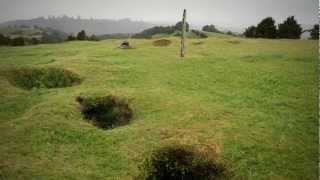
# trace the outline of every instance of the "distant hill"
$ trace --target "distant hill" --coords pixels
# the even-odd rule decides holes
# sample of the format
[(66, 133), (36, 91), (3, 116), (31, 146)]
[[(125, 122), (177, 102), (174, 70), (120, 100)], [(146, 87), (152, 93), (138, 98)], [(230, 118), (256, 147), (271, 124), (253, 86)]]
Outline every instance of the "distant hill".
[(85, 30), (89, 34), (93, 34), (100, 35), (104, 34), (123, 33), (136, 33), (141, 31), (152, 26), (152, 24), (141, 21), (133, 21), (129, 19), (114, 20), (104, 19), (87, 19), (75, 18), (66, 16), (56, 17), (52, 16), (47, 18), (42, 17), (26, 20), (17, 20), (5, 22), (0, 24), (0, 28), (2, 27), (15, 26), (27, 26), (31, 27), (35, 26), (52, 28), (69, 34), (72, 33), (76, 34), (81, 30)]

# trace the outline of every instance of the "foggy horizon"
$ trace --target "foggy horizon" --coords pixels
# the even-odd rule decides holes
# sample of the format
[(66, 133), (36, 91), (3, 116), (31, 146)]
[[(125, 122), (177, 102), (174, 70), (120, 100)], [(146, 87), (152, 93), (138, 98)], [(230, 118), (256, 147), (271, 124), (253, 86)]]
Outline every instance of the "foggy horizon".
[(318, 1), (314, 0), (308, 0), (304, 1), (298, 0), (285, 0), (278, 2), (274, 0), (263, 0), (259, 1), (251, 0), (244, 0), (235, 2), (218, 0), (201, 0), (197, 2), (177, 0), (173, 1), (166, 0), (160, 1), (140, 0), (133, 3), (129, 3), (125, 0), (94, 0), (82, 2), (71, 0), (66, 1), (60, 0), (53, 2), (46, 0), (30, 0), (27, 2), (20, 2), (17, 0), (4, 0), (0, 2), (0, 22), (4, 22), (14, 20), (39, 18), (37, 17), (59, 16), (66, 15), (70, 17), (75, 17), (79, 16), (83, 19), (109, 19), (118, 20), (127, 18), (136, 21), (141, 21), (153, 23), (172, 23), (180, 21), (183, 9), (187, 9), (187, 21), (192, 25), (196, 25), (213, 24), (219, 26), (244, 28), (251, 25), (255, 25), (264, 18), (269, 16), (275, 18), (277, 25), (289, 16), (295, 16), (299, 24), (309, 25), (318, 23)]

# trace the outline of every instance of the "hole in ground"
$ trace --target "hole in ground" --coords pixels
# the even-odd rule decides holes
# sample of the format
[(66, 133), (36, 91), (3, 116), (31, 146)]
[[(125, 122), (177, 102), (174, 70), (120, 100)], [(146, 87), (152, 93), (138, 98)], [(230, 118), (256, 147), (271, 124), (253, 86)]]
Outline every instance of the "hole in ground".
[(211, 153), (207, 151), (197, 150), (195, 147), (183, 145), (170, 145), (172, 146), (163, 147), (152, 153), (150, 158), (146, 159), (141, 169), (143, 173), (139, 178), (149, 180), (153, 179), (162, 180), (205, 180), (226, 179), (227, 176), (226, 169), (223, 165), (217, 162), (215, 153)]
[(80, 96), (75, 99), (80, 104), (81, 112), (86, 120), (92, 121), (95, 126), (105, 129), (109, 129), (128, 124), (131, 120), (133, 116), (133, 111), (126, 99), (111, 95), (104, 97), (82, 97)]
[(78, 74), (75, 73), (69, 70), (56, 68), (21, 68), (17, 69), (14, 69), (9, 71), (8, 76), (7, 76), (10, 83), (16, 86), (20, 87), (24, 89), (41, 88), (58, 88), (72, 86), (81, 83), (81, 79)]
[(154, 47), (155, 46), (159, 46), (161, 47), (165, 46), (169, 46), (172, 42), (170, 40), (164, 39), (160, 39), (153, 42)]

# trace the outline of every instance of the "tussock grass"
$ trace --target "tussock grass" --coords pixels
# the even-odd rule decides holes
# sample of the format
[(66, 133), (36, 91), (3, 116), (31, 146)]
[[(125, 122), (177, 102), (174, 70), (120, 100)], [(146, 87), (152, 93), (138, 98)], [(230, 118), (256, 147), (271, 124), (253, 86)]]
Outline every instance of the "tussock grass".
[(58, 88), (72, 86), (81, 83), (81, 79), (78, 74), (75, 73), (69, 70), (56, 68), (19, 68), (17, 69), (13, 69), (7, 72), (7, 77), (11, 83), (12, 84), (19, 87), (26, 89), (39, 88)]

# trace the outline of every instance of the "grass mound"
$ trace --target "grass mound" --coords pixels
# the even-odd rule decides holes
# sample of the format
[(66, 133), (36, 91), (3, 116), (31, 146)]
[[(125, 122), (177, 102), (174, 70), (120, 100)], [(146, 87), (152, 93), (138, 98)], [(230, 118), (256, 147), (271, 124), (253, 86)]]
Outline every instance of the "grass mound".
[(41, 88), (58, 88), (72, 86), (78, 84), (80, 84), (81, 80), (81, 79), (78, 74), (75, 73), (69, 70), (56, 68), (19, 68), (21, 69), (16, 69), (9, 71), (8, 75), (8, 79), (10, 83), (16, 86), (20, 87), (24, 89)]
[(209, 151), (201, 151), (192, 146), (180, 145), (172, 145), (158, 149), (152, 154), (150, 158), (145, 161), (143, 167), (143, 177), (138, 178), (150, 180), (152, 179), (163, 180), (192, 180), (199, 179), (203, 180), (224, 179), (226, 176), (226, 170), (222, 164), (217, 163), (214, 153), (210, 153)]
[(154, 40), (153, 45), (156, 46), (160, 47), (169, 46), (172, 42), (170, 40), (164, 39), (160, 39), (155, 41)]
[(125, 125), (129, 123), (133, 116), (133, 111), (129, 105), (126, 99), (123, 99), (116, 96), (108, 95), (110, 96), (90, 98), (86, 97), (77, 97), (76, 100), (81, 106), (81, 111), (85, 119), (91, 120), (95, 125), (101, 128), (106, 129), (114, 128), (115, 127)]

